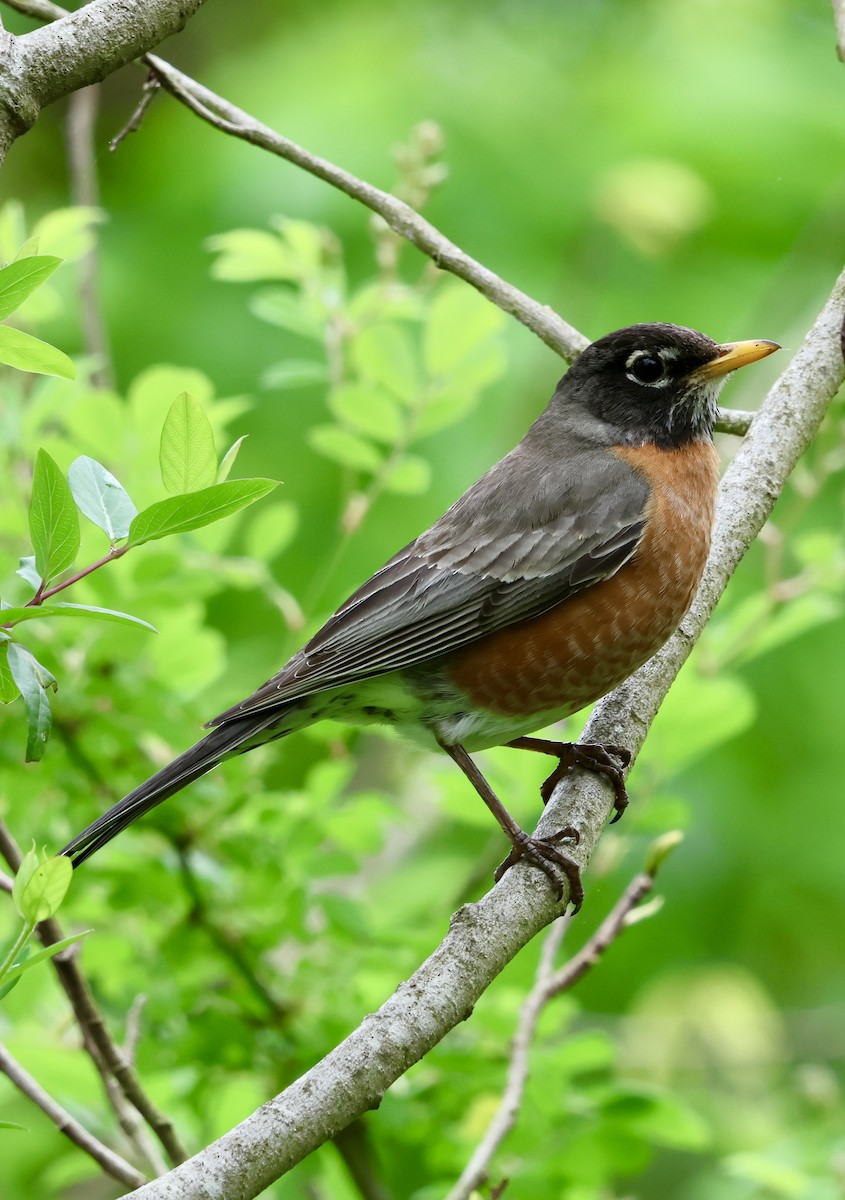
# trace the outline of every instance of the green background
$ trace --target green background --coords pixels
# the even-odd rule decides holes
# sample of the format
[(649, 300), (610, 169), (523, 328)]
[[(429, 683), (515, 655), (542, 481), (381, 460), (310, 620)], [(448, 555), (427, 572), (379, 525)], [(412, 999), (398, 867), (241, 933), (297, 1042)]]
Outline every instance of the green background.
[[(282, 133), (383, 188), (397, 181), (391, 151), (423, 119), (440, 123), (449, 175), (424, 214), (462, 248), (594, 337), (637, 320), (691, 324), (718, 339), (776, 338), (785, 351), (731, 381), (724, 402), (753, 408), (799, 342), (841, 268), (845, 190), (845, 81), (827, 5), (802, 0), (688, 0), (684, 3), (519, 2), (277, 4), (252, 2), (204, 8), (160, 53)], [(659, 878), (664, 909), (626, 934), (601, 966), (544, 1018), (522, 1119), (495, 1164), (510, 1197), (697, 1199), (845, 1196), (842, 716), (844, 707), (842, 401), (775, 512), (774, 529), (751, 551), (660, 717), (630, 781), (632, 812), (606, 836), (587, 878), (587, 902), (567, 941), (574, 949), (609, 909), (656, 833), (680, 826), (688, 835)], [(453, 768), (372, 733), (346, 738), (334, 728), (260, 754), (177, 800), (105, 852), (77, 879), (62, 915), (72, 926), (97, 926), (83, 957), (116, 1030), (137, 993), (148, 995), (138, 1054), (144, 1076), (194, 1148), (221, 1132), (329, 1049), (436, 945), (456, 904), (482, 893), (503, 847)], [(306, 431), (329, 420), (324, 387), (266, 390), (258, 382), (269, 364), (304, 355), (301, 337), (258, 321), (247, 306), (255, 286), (212, 279), (208, 237), (284, 214), (330, 228), (342, 246), (351, 288), (376, 275), (367, 212), (317, 179), (202, 124), (164, 94), (114, 154), (106, 146), (136, 105), (143, 75), (130, 67), (104, 83), (97, 138), (103, 302), (119, 392), (157, 362), (204, 371), (217, 396), (251, 398), (218, 447), (248, 432), (236, 473), (277, 477), (299, 520), (297, 536), (277, 555), (265, 530), (274, 577), (299, 600), (338, 543), (338, 521), (356, 480), (310, 448)], [(215, 554), (264, 554), (257, 507), (213, 538), (140, 550), (85, 594), (92, 604), (117, 599), (161, 629), (158, 649), (140, 633), (54, 634), (43, 653), (62, 683), (53, 708), (63, 729), (42, 765), (23, 768), (24, 721), (19, 701), (0, 716), (1, 809), (20, 840), (58, 845), (168, 753), (189, 745), (199, 724), (272, 673), (298, 643), (258, 582), (231, 579)], [(506, 1047), (539, 950), (531, 946), (483, 998), (474, 1015), (387, 1097), (369, 1123), (382, 1175), (395, 1197), (443, 1196), (479, 1136), (504, 1077)], [(432, 464), (432, 486), (420, 495), (383, 495), (307, 604), (310, 619), (326, 613), (514, 443), (545, 402), (564, 366), (526, 330), (509, 320), (500, 336), (508, 366), (467, 417), (414, 447)], [(0, 1029), (11, 1050), (66, 1104), (107, 1138), (110, 1117), (66, 1027), (58, 992), (43, 968), (5, 1000)], [(30, 1134), (1, 1132), (6, 1196), (116, 1196), (27, 1104), (0, 1087), (0, 1117), (30, 1126)], [(29, 221), (70, 202), (61, 104), (11, 150), (2, 191), (23, 201)], [(157, 498), (156, 437), (136, 396), (137, 435), (104, 460), (135, 493)], [(268, 1193), (281, 1198), (358, 1196), (329, 1146)], [(542, 765), (499, 751), (483, 763), (520, 820), (531, 824)], [(70, 265), (57, 283), (65, 305), (37, 332), (69, 353), (83, 352)], [(199, 878), (208, 908), (279, 1002), (269, 1005), (213, 940), (190, 888)], [(0, 540), (5, 581), (28, 550), (21, 527)], [(411, 248), (402, 254), (403, 277), (417, 280), (423, 261)], [(191, 884), (173, 847), (187, 841), (195, 858)], [(69, 436), (62, 468), (86, 447)], [(49, 411), (30, 432), (50, 435)]]

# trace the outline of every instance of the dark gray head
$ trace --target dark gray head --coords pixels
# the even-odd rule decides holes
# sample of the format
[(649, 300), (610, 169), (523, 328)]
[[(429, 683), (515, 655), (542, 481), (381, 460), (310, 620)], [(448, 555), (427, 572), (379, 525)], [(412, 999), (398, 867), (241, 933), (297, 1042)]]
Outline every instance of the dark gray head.
[(688, 442), (712, 438), (718, 396), (729, 372), (780, 349), (776, 343), (764, 340), (719, 344), (700, 332), (685, 327), (662, 324), (637, 324), (611, 333), (586, 347), (559, 384), (552, 406), (579, 407), (608, 427), (609, 439), (618, 444), (640, 444), (648, 442), (664, 447), (680, 446)]

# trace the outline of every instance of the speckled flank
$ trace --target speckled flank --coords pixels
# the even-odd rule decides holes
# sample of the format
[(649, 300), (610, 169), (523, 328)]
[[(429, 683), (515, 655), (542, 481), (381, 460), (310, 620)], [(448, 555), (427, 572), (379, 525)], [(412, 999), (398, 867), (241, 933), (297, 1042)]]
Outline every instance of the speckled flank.
[(709, 547), (715, 508), (718, 458), (710, 442), (699, 442), (677, 450), (658, 449), (651, 445), (615, 448), (614, 452), (647, 478), (653, 490), (647, 529), (633, 558), (611, 578), (567, 600), (542, 616), (507, 628), (456, 654), (446, 670), (447, 677), (476, 705), (492, 713), (522, 715), (556, 710), (559, 717), (576, 711), (608, 692), (651, 656), (673, 632), (690, 605), (701, 578)]

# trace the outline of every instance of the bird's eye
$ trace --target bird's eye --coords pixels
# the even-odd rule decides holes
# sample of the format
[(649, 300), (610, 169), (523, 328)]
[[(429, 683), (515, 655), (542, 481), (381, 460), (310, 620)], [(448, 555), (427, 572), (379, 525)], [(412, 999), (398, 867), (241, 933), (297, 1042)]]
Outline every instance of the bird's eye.
[(661, 359), (645, 352), (641, 352), (631, 358), (626, 365), (629, 377), (640, 384), (652, 384), (657, 382), (665, 376), (665, 366)]

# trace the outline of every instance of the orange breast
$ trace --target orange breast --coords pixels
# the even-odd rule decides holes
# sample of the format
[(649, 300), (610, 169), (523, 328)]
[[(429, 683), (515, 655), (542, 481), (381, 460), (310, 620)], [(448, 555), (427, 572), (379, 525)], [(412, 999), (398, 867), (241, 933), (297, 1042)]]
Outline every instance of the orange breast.
[(611, 578), (588, 588), (540, 616), (504, 629), (453, 655), (446, 674), (476, 706), (500, 715), (526, 715), (556, 711), (559, 717), (576, 711), (610, 691), (646, 660), (667, 640), (689, 607), (702, 575), (710, 543), (718, 475), (716, 451), (708, 442), (677, 450), (662, 450), (652, 446), (614, 448), (614, 452), (646, 477), (652, 489), (646, 528), (635, 556)]

